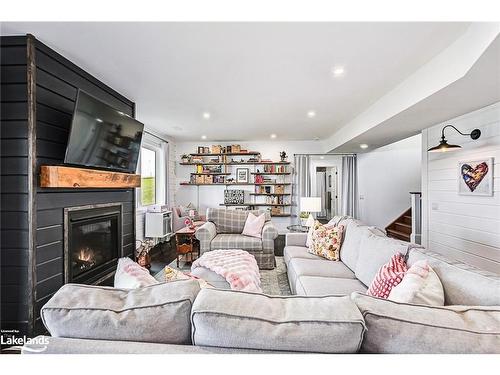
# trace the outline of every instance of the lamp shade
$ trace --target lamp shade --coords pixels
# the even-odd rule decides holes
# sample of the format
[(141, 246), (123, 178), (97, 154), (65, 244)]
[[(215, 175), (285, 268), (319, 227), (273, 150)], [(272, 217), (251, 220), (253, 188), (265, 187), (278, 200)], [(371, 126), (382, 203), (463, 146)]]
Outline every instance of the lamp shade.
[(319, 197), (301, 197), (300, 200), (300, 210), (304, 212), (320, 212), (321, 210), (321, 198)]

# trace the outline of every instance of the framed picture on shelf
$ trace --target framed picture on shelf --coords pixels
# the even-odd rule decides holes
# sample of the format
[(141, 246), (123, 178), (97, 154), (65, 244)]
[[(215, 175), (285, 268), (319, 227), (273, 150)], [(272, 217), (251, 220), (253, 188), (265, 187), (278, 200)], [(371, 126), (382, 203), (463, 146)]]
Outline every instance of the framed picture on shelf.
[(489, 196), (493, 196), (493, 158), (490, 157), (479, 160), (467, 161), (460, 161), (458, 167), (458, 184), (459, 182), (458, 191), (459, 195)]
[(198, 154), (200, 154), (204, 153), (204, 147), (202, 146), (198, 146), (197, 151)]
[(239, 183), (249, 183), (249, 169), (247, 168), (237, 168), (236, 171), (236, 182)]

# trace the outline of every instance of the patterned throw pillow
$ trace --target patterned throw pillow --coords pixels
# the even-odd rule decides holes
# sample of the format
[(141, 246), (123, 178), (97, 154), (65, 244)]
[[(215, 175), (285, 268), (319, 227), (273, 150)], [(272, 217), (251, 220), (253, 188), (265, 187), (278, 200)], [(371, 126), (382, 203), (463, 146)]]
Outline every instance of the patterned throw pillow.
[(378, 271), (367, 292), (368, 295), (380, 298), (387, 299), (393, 287), (399, 284), (408, 270), (403, 254), (397, 253), (391, 257), (390, 261), (386, 264), (382, 265)]
[(311, 253), (325, 258), (334, 261), (339, 261), (339, 251), (341, 246), (343, 235), (343, 226), (331, 226), (323, 225), (317, 221), (314, 223), (314, 230), (312, 236), (312, 243), (308, 250)]

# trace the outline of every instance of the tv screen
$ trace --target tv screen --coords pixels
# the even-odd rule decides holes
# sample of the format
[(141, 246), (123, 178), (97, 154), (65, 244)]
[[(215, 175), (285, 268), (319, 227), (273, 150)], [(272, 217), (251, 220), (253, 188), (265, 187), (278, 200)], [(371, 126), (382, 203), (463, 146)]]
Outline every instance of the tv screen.
[(131, 173), (135, 173), (139, 154), (144, 125), (133, 118), (111, 107), (83, 91), (79, 90), (72, 121), (70, 134), (64, 162), (68, 164), (107, 169)]

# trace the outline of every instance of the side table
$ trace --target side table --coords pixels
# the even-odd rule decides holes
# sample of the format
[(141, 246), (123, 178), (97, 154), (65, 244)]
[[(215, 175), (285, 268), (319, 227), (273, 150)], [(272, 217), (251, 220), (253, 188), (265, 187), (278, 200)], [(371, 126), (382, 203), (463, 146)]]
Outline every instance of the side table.
[(195, 253), (197, 247), (197, 257), (201, 256), (200, 255), (200, 250), (199, 246), (198, 241), (195, 236), (196, 228), (192, 229), (185, 227), (175, 232), (176, 252), (176, 257), (177, 267), (179, 267), (179, 259), (184, 255), (190, 255), (190, 261), (193, 262), (193, 253)]

